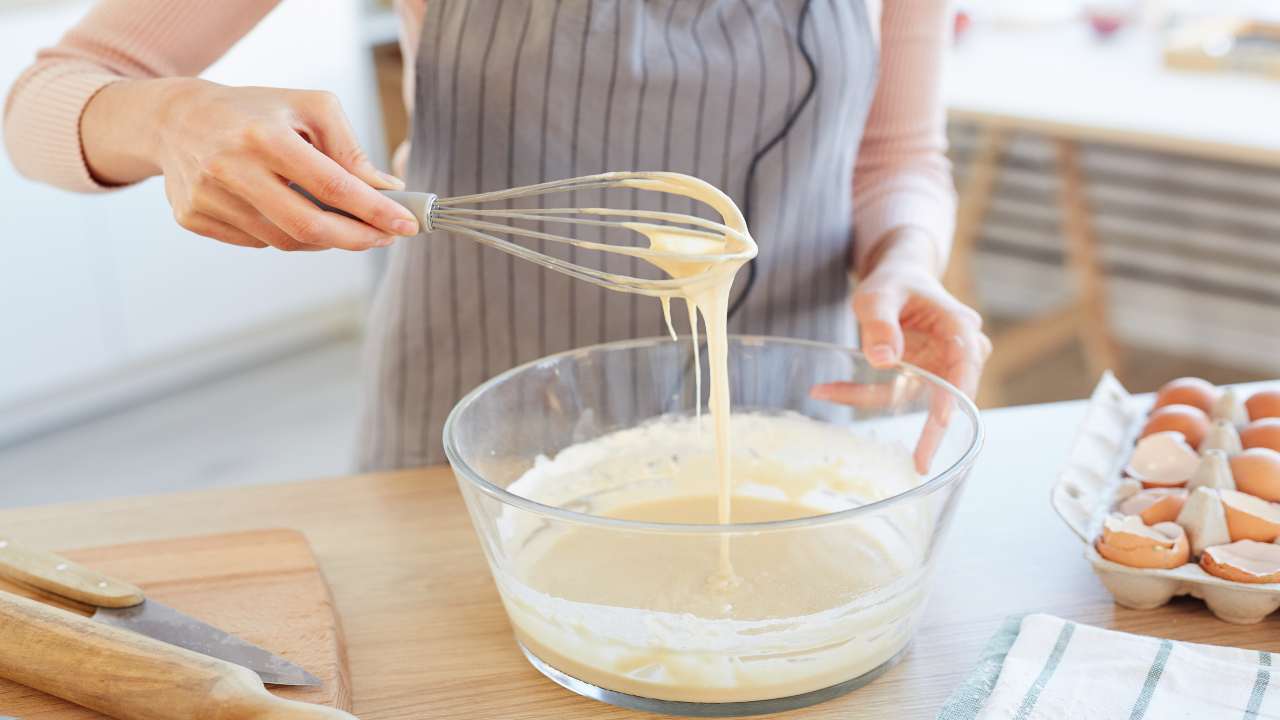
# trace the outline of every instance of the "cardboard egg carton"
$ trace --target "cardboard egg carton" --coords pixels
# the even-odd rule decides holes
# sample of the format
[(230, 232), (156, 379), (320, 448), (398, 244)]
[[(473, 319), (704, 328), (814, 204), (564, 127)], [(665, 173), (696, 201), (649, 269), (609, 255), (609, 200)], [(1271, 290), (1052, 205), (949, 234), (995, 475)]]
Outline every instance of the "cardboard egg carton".
[(1123, 472), (1149, 409), (1151, 400), (1135, 398), (1109, 372), (1104, 374), (1091, 396), (1086, 414), (1067, 462), (1052, 490), (1051, 501), (1056, 511), (1085, 545), (1085, 555), (1104, 585), (1120, 605), (1137, 609), (1148, 609), (1166, 605), (1174, 596), (1189, 595), (1203, 600), (1213, 614), (1224, 621), (1243, 624), (1259, 622), (1280, 607), (1280, 583), (1255, 584), (1234, 582), (1210, 575), (1197, 564), (1189, 563), (1173, 569), (1147, 569), (1130, 567), (1106, 560), (1097, 551), (1094, 544), (1101, 532), (1103, 521), (1111, 512), (1124, 481)]

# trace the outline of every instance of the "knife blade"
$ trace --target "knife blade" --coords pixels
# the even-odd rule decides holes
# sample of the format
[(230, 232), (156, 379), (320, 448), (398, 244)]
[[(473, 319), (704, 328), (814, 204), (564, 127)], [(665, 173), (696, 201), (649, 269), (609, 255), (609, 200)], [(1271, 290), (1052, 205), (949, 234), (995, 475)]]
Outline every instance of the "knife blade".
[(319, 686), (323, 683), (299, 665), (202, 621), (146, 597), (141, 590), (130, 584), (101, 574), (51, 553), (20, 546), (8, 539), (0, 538), (0, 576), (95, 608), (92, 618), (96, 621), (135, 632), (171, 644), (245, 667), (257, 673), (264, 683), (280, 685)]

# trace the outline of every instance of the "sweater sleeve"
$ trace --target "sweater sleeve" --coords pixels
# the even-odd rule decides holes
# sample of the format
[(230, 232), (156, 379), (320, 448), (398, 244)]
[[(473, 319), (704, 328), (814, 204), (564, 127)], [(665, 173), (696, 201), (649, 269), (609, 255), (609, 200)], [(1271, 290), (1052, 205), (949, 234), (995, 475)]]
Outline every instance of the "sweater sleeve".
[(196, 76), (230, 48), (278, 4), (278, 0), (102, 0), (54, 46), (42, 50), (12, 86), (3, 111), (5, 146), (16, 169), (27, 177), (73, 191), (90, 192), (111, 189), (93, 178), (83, 154), (79, 125), (83, 111), (95, 94), (108, 85), (125, 78)]
[(946, 156), (945, 113), (941, 88), (943, 64), (950, 37), (951, 9), (947, 0), (893, 0), (884, 3), (881, 21), (881, 61), (880, 76), (857, 158), (853, 191), (855, 232), (854, 263), (860, 268), (877, 244), (893, 230), (910, 226), (922, 231), (936, 243), (939, 269), (945, 267), (951, 248), (956, 201), (950, 163)]

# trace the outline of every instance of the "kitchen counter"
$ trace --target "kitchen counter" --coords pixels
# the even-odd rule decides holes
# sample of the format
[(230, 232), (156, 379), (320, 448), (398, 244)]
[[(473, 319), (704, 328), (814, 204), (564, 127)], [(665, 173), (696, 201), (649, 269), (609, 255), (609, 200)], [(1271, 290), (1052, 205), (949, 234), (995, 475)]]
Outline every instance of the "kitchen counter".
[[(532, 669), (518, 652), (452, 475), (445, 467), (422, 470), (335, 478), (286, 484), (0, 511), (0, 528), (25, 542), (58, 549), (257, 528), (288, 527), (303, 530), (312, 542), (334, 594), (348, 646), (355, 712), (364, 720), (435, 718), (634, 718), (646, 716), (583, 699), (553, 684)], [(979, 651), (1007, 614), (1048, 612), (1086, 623), (1179, 639), (1269, 650), (1280, 650), (1280, 627), (1271, 622), (1241, 627), (1217, 621), (1199, 601), (1179, 600), (1156, 611), (1133, 611), (1115, 606), (1082, 557), (1082, 546), (1049, 507), (1049, 490), (1083, 416), (1083, 401), (986, 411), (987, 446), (974, 471), (941, 556), (935, 590), (921, 628), (905, 661), (865, 688), (825, 704), (783, 715), (798, 718), (931, 718), (973, 665)], [(7, 478), (6, 482), (40, 482), (35, 478)]]

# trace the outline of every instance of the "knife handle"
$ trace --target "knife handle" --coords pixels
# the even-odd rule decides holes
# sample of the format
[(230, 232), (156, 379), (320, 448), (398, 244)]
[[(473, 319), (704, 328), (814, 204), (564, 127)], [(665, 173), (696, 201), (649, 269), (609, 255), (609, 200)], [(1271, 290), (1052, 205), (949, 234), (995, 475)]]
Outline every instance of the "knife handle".
[(4, 678), (122, 720), (356, 720), (352, 715), (336, 709), (287, 700), (269, 694), (258, 676), (251, 670), (0, 591), (0, 677)]
[(132, 607), (145, 601), (144, 592), (131, 584), (108, 577), (51, 553), (21, 546), (4, 537), (0, 537), (0, 576), (83, 603), (99, 607), (112, 608)]

